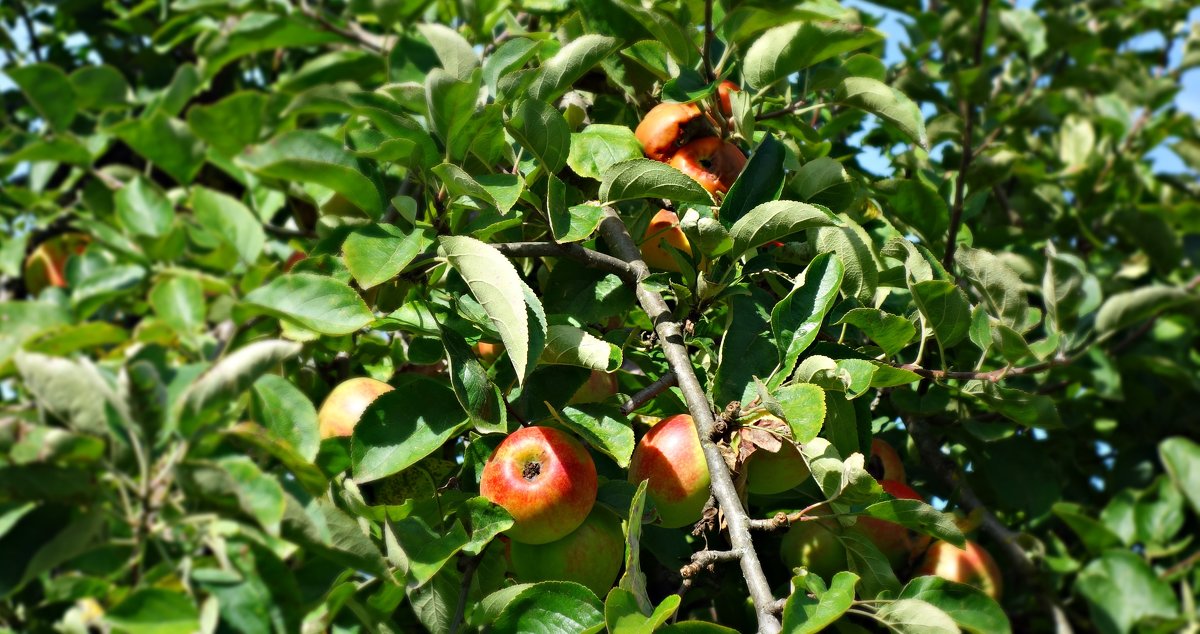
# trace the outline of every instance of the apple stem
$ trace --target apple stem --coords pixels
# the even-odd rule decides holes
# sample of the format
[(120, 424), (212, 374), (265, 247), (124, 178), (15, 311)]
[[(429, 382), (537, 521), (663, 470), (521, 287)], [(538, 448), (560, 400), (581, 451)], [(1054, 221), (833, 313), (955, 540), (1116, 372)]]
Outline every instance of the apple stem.
[(662, 297), (643, 282), (650, 272), (626, 226), (612, 207), (606, 207), (599, 230), (614, 253), (634, 271), (634, 289), (639, 303), (654, 325), (658, 342), (683, 394), (696, 428), (710, 474), (712, 495), (717, 501), (725, 517), (733, 552), (738, 553), (738, 560), (755, 608), (760, 634), (775, 634), (782, 629), (776, 614), (776, 601), (757, 555), (749, 528), (750, 520), (741, 502), (729, 471), (719, 449), (711, 439), (715, 421), (707, 396), (696, 375), (685, 343), (681, 326)]

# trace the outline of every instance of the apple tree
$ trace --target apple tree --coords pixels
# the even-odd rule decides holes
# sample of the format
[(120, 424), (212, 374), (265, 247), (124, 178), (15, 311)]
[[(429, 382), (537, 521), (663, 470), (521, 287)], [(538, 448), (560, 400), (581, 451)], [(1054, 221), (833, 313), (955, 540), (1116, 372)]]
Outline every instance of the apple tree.
[(14, 0), (0, 5), (3, 121), (0, 137), (0, 632), (819, 632), (1200, 632), (1200, 407), (1200, 125), (1196, 117), (1200, 32), (1187, 1), (1101, 2), (678, 0), (176, 0), (168, 2)]

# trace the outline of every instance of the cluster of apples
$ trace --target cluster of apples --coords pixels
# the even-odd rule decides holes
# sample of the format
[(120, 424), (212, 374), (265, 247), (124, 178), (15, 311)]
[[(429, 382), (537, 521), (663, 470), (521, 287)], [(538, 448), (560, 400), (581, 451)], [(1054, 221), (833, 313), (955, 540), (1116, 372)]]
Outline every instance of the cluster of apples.
[[(1001, 577), (999, 569), (989, 553), (972, 540), (968, 540), (964, 550), (944, 541), (931, 542), (928, 536), (918, 535), (897, 524), (874, 518), (860, 517), (854, 527), (846, 528), (831, 520), (804, 521), (792, 526), (781, 541), (781, 557), (790, 568), (803, 566), (826, 579), (847, 567), (847, 555), (839, 535), (847, 531), (857, 531), (871, 540), (887, 558), (895, 571), (916, 576), (933, 575), (974, 586), (998, 601), (1001, 591)], [(875, 474), (884, 490), (895, 498), (925, 501), (923, 497), (907, 484), (903, 463), (894, 448), (877, 437), (872, 443), (869, 470)]]
[[(739, 148), (717, 136), (713, 118), (694, 103), (660, 103), (650, 110), (638, 125), (635, 133), (647, 158), (669, 164), (690, 177), (712, 194), (725, 194), (746, 165), (746, 158)], [(678, 272), (680, 268), (669, 252), (661, 246), (664, 242), (679, 251), (691, 255), (690, 244), (679, 226), (679, 217), (672, 211), (663, 208), (652, 218), (640, 244), (644, 261), (652, 268)], [(730, 93), (739, 90), (735, 83), (724, 81), (718, 87), (720, 114), (725, 117), (731, 116)]]

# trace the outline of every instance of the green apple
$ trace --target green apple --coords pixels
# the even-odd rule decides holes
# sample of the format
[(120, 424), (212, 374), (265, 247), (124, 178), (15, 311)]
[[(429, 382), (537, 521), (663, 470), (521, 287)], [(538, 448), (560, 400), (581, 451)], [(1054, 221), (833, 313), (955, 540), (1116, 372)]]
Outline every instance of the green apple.
[(782, 540), (780, 550), (783, 561), (791, 569), (803, 567), (818, 575), (827, 582), (838, 572), (847, 569), (847, 558), (845, 549), (838, 535), (840, 530), (835, 522), (827, 520), (806, 520), (792, 525)]
[(515, 576), (519, 582), (535, 582), (555, 580), (576, 582), (589, 588), (599, 597), (605, 597), (616, 580), (624, 559), (625, 541), (620, 519), (612, 512), (597, 505), (579, 528), (563, 538), (546, 544), (534, 545), (512, 541), (509, 555)]

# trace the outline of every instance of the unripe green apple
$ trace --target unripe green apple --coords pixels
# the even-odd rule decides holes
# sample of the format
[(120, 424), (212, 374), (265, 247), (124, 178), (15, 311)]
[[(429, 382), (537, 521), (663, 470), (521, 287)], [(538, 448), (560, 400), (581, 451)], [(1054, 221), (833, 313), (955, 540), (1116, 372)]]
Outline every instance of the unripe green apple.
[(868, 472), (879, 481), (894, 481), (902, 483), (907, 482), (903, 463), (895, 449), (887, 442), (879, 438), (872, 438), (871, 451), (867, 466)]
[(581, 444), (565, 432), (550, 427), (525, 427), (511, 434), (497, 447), (483, 468), (480, 485), (480, 494), (507, 510), (516, 523), (505, 533), (516, 543), (543, 544), (559, 540), (578, 528), (589, 515), (597, 495), (597, 474), (592, 458)]
[[(787, 438), (781, 438), (781, 444), (778, 451), (773, 452), (761, 447), (756, 448), (745, 463), (746, 477), (746, 489), (749, 493), (766, 495), (780, 493), (795, 488), (810, 477), (810, 472), (797, 445)], [(786, 427), (786, 423), (772, 416), (766, 416), (762, 418), (773, 420)]]
[(654, 503), (659, 513), (662, 526), (670, 528), (681, 527), (698, 521), (710, 494), (710, 475), (692, 417), (686, 413), (664, 419), (653, 426), (643, 437), (634, 450), (629, 466), (629, 481), (635, 484), (648, 479), (647, 495)]
[(838, 536), (839, 529), (836, 522), (825, 520), (808, 520), (793, 524), (783, 538), (781, 545), (781, 556), (785, 564), (790, 568), (804, 567), (818, 575), (827, 582), (838, 572), (847, 569), (847, 558), (845, 549)]
[[(877, 518), (859, 517), (856, 528), (869, 538), (881, 551), (896, 570), (907, 562), (913, 550), (914, 545), (909, 531), (905, 526)], [(905, 484), (895, 481), (884, 480), (880, 483), (884, 491), (899, 499), (912, 499), (924, 501), (921, 495)]]
[(974, 586), (996, 600), (1000, 600), (1002, 589), (1001, 575), (997, 565), (989, 553), (973, 541), (967, 540), (965, 549), (961, 550), (949, 542), (941, 541), (935, 542), (926, 554), (914, 576), (935, 575), (949, 580)]
[(616, 375), (597, 370), (593, 370), (586, 381), (571, 397), (567, 404), (583, 404), (603, 402), (617, 393), (619, 388)]
[(368, 406), (381, 395), (394, 389), (390, 384), (367, 377), (356, 377), (340, 383), (328, 395), (318, 411), (318, 425), (320, 437), (324, 439), (334, 437), (345, 437), (351, 435), (355, 426)]
[(576, 582), (589, 588), (598, 596), (604, 597), (612, 587), (622, 566), (625, 550), (625, 541), (620, 519), (612, 512), (597, 505), (579, 528), (563, 538), (546, 544), (534, 545), (512, 542), (510, 556), (512, 567), (518, 581), (527, 583), (556, 580)]

